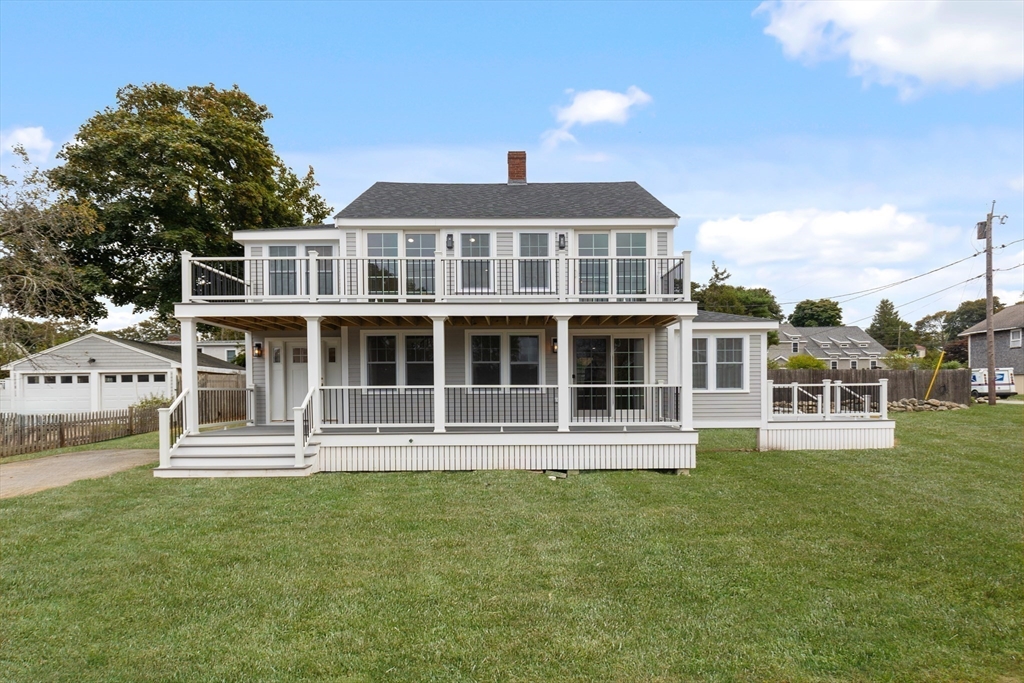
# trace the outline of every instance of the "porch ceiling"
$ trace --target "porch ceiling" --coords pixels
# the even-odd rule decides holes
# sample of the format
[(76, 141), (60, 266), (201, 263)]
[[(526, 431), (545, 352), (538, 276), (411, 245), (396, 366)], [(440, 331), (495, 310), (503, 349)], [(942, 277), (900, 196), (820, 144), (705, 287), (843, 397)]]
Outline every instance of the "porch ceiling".
[[(285, 331), (305, 331), (306, 319), (297, 316), (239, 317), (204, 317), (200, 320), (213, 325), (250, 332)], [(324, 316), (320, 325), (327, 329), (339, 329), (343, 327), (429, 327), (433, 324), (429, 316), (415, 315), (365, 316)], [(570, 327), (660, 327), (674, 324), (679, 319), (672, 315), (637, 314), (633, 315), (576, 315), (569, 320)], [(448, 324), (454, 326), (493, 326), (522, 327), (553, 326), (557, 323), (553, 316), (542, 315), (530, 316), (486, 315), (470, 316), (448, 316)]]

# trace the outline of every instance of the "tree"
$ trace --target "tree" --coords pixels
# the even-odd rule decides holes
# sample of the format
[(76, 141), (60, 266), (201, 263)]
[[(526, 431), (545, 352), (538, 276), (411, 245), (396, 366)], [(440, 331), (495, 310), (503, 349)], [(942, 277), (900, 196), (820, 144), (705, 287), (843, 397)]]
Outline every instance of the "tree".
[(916, 322), (914, 328), (914, 332), (919, 343), (931, 349), (942, 347), (946, 340), (945, 325), (949, 313), (945, 311), (938, 311), (940, 312), (925, 316)]
[(879, 302), (870, 327), (866, 330), (867, 334), (873, 338), (886, 348), (893, 349), (915, 343), (915, 338), (911, 326), (900, 318), (892, 302), (886, 298)]
[[(947, 340), (955, 338), (959, 333), (974, 325), (984, 321), (986, 317), (986, 299), (980, 299), (962, 302), (953, 312), (947, 314), (944, 323), (944, 330)], [(996, 295), (993, 299), (993, 312), (1000, 312), (1004, 307)]]
[(889, 369), (898, 370), (903, 370), (910, 369), (912, 364), (912, 358), (904, 352), (895, 350), (887, 353), (881, 359), (882, 363)]
[(805, 369), (826, 370), (827, 366), (824, 360), (816, 358), (807, 353), (801, 353), (789, 357), (786, 363), (786, 369)]
[(322, 221), (331, 211), (316, 190), (312, 166), (301, 179), (276, 155), (263, 128), (271, 113), (236, 87), (222, 91), (214, 86), (191, 86), (183, 90), (156, 83), (140, 86), (128, 85), (118, 90), (116, 107), (109, 107), (90, 118), (58, 155), (65, 163), (48, 174), (58, 188), (94, 210), (104, 229), (77, 237), (73, 242), (76, 266), (93, 266), (103, 273), (100, 291), (117, 305), (134, 304), (136, 310), (152, 310), (167, 316), (180, 298), (180, 251), (187, 250), (202, 256), (241, 255), (241, 247), (231, 239), (234, 230), (275, 228)]
[(126, 339), (149, 342), (167, 340), (174, 334), (180, 337), (180, 322), (172, 317), (154, 316), (135, 325), (109, 332), (110, 336)]
[(94, 268), (74, 264), (68, 254), (69, 245), (74, 239), (97, 233), (96, 216), (90, 207), (56, 191), (44, 173), (33, 165), (22, 147), (15, 147), (15, 155), (21, 159), (23, 174), (16, 180), (0, 174), (0, 310), (10, 314), (41, 318), (73, 319), (92, 322), (103, 315), (104, 309), (93, 297), (102, 274)]
[(829, 299), (812, 300), (808, 299), (800, 302), (795, 306), (793, 312), (789, 317), (789, 323), (796, 327), (829, 327), (842, 325), (842, 311), (838, 303)]
[(703, 310), (767, 318), (779, 319), (783, 317), (781, 307), (772, 292), (766, 288), (748, 288), (726, 284), (731, 275), (726, 269), (720, 268), (713, 261), (711, 277), (706, 285), (691, 283), (691, 298), (698, 303), (698, 308)]

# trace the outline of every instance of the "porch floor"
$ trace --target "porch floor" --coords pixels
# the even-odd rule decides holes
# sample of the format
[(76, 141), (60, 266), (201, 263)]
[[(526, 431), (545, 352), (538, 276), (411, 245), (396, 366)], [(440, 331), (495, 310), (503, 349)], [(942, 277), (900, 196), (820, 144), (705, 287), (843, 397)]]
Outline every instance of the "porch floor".
[[(240, 426), (201, 432), (203, 437), (215, 437), (232, 438), (238, 436), (275, 436), (290, 435), (294, 433), (294, 426), (290, 423), (285, 424)], [(680, 432), (678, 428), (662, 425), (636, 425), (624, 427), (620, 425), (608, 424), (595, 424), (591, 425), (572, 425), (569, 432), (592, 433), (620, 433), (624, 431), (634, 433), (667, 433)], [(414, 434), (433, 433), (433, 425), (425, 425), (421, 427), (341, 427), (329, 425), (323, 427), (323, 433), (331, 435), (356, 434)], [(447, 433), (557, 433), (557, 427), (520, 425), (503, 427), (466, 425), (447, 427)]]

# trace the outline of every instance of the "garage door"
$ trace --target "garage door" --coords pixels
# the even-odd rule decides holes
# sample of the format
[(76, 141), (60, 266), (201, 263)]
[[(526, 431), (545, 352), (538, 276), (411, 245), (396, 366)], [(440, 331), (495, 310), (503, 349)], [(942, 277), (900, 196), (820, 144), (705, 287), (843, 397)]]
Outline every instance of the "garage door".
[(101, 410), (120, 410), (137, 403), (144, 398), (155, 395), (165, 397), (170, 395), (168, 373), (112, 373), (101, 375)]
[(48, 374), (33, 374), (23, 376), (23, 399), (19, 412), (30, 414), (53, 414), (86, 412), (90, 411), (90, 376), (65, 374), (60, 375)]

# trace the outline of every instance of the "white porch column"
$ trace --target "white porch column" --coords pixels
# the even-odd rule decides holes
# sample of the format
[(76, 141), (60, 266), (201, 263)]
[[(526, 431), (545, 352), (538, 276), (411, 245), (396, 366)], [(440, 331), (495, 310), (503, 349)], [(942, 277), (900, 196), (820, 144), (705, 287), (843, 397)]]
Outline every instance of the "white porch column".
[(693, 318), (680, 316), (679, 320), (680, 332), (679, 342), (680, 394), (681, 403), (680, 410), (681, 429), (686, 431), (693, 430), (693, 366), (692, 361), (693, 357), (692, 344)]
[(315, 316), (305, 317), (307, 328), (307, 390), (316, 388), (312, 398), (313, 420), (312, 428), (313, 432), (321, 432), (322, 422), (322, 395), (319, 388), (322, 384), (322, 373), (321, 317)]
[(434, 432), (445, 432), (446, 418), (446, 395), (445, 388), (446, 376), (445, 353), (445, 316), (431, 316), (433, 323), (433, 362), (434, 384)]
[(188, 391), (188, 395), (185, 400), (186, 407), (185, 414), (185, 433), (199, 433), (199, 415), (198, 404), (199, 396), (197, 360), (197, 334), (195, 321), (191, 318), (181, 318), (181, 357), (182, 391)]
[(558, 345), (557, 362), (558, 402), (558, 432), (569, 432), (571, 410), (570, 363), (572, 355), (572, 347), (570, 343), (568, 323), (571, 316), (555, 316), (557, 323), (557, 329), (556, 336)]

